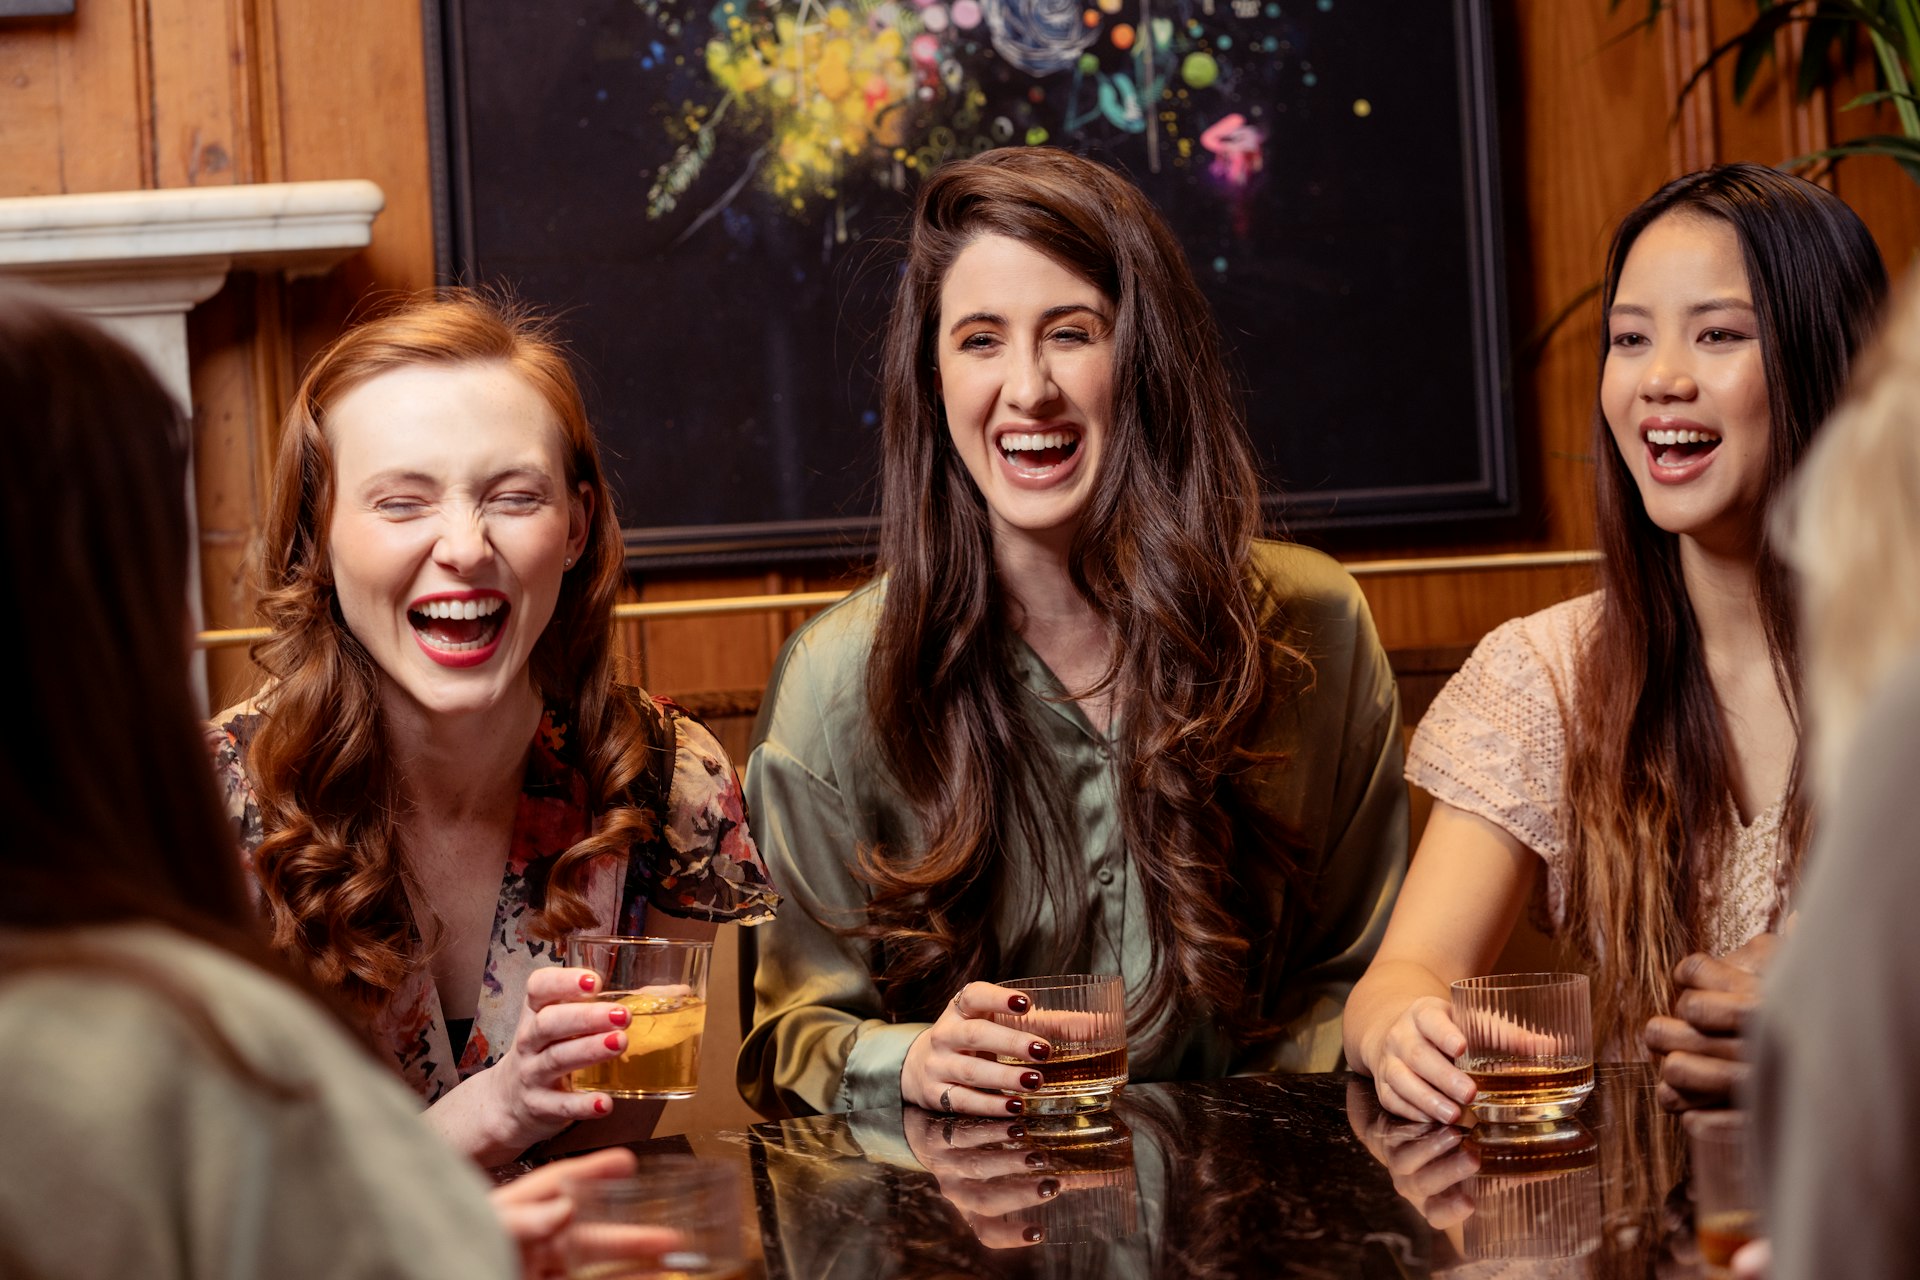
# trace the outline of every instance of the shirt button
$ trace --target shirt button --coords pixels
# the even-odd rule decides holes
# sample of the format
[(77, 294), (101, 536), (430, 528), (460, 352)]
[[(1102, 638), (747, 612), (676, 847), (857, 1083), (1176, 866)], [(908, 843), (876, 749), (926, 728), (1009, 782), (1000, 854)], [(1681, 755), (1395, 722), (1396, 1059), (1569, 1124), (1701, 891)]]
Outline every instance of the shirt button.
[(1098, 871), (1097, 876), (1098, 881), (1104, 885), (1111, 885), (1115, 878), (1114, 872), (1109, 868), (1102, 868)]

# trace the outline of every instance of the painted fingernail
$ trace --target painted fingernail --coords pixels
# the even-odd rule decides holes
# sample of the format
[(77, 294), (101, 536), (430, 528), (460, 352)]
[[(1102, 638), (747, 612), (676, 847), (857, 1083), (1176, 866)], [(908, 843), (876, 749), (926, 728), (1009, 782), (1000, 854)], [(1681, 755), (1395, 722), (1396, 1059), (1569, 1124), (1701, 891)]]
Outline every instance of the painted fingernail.
[(608, 1016), (610, 1024), (616, 1027), (624, 1027), (629, 1024), (631, 1016), (625, 1007), (617, 1005), (609, 1006)]
[(584, 992), (592, 992), (597, 987), (597, 978), (593, 975), (589, 974), (581, 977), (579, 980), (580, 989)]
[(593, 1104), (593, 1108), (596, 1114), (605, 1115), (610, 1109), (610, 1103), (605, 1097), (594, 1098)]
[(1026, 1154), (1025, 1161), (1027, 1167), (1035, 1170), (1047, 1167), (1048, 1159), (1045, 1153), (1038, 1151), (1033, 1151)]
[(625, 1037), (623, 1033), (618, 1031), (607, 1034), (603, 1042), (605, 1047), (611, 1050), (622, 1050), (625, 1046)]
[(1047, 1042), (1037, 1040), (1030, 1043), (1028, 1050), (1029, 1056), (1033, 1061), (1046, 1061), (1050, 1057), (1051, 1047)]
[(1022, 994), (1016, 994), (1008, 998), (1008, 1006), (1011, 1012), (1018, 1014), (1024, 1014), (1031, 1008), (1030, 998)]
[(1059, 1193), (1061, 1186), (1057, 1179), (1047, 1178), (1040, 1181), (1036, 1186), (1036, 1192), (1040, 1199), (1051, 1199)]
[(1029, 1226), (1024, 1229), (1022, 1238), (1025, 1242), (1035, 1244), (1043, 1242), (1046, 1234), (1045, 1229), (1039, 1226)]
[(1024, 1102), (1020, 1099), (1016, 1098), (1006, 1099), (1006, 1110), (1011, 1114), (1024, 1114)]
[(1029, 1091), (1037, 1089), (1042, 1084), (1042, 1075), (1037, 1071), (1025, 1071), (1019, 1077), (1019, 1084), (1021, 1088)]
[(1026, 1138), (1028, 1130), (1024, 1124), (1016, 1123), (1009, 1125), (1007, 1132), (1007, 1138), (1010, 1140), (1016, 1140)]

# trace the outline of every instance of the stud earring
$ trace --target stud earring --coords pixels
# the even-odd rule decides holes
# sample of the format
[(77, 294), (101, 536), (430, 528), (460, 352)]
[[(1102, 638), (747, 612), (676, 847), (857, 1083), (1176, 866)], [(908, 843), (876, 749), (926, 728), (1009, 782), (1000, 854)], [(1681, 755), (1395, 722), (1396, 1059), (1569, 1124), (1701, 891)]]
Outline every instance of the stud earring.
[(567, 557), (564, 562), (564, 566), (562, 567), (570, 568), (573, 562), (573, 557)]

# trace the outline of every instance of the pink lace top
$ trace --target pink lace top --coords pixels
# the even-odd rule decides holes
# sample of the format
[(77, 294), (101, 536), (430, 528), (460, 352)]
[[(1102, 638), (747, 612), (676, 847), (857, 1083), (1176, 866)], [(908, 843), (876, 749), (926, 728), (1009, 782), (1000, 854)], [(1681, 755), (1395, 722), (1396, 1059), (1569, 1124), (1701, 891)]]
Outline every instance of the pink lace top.
[[(1566, 859), (1571, 827), (1565, 801), (1566, 728), (1570, 714), (1575, 659), (1600, 602), (1596, 592), (1508, 622), (1486, 636), (1422, 718), (1409, 752), (1405, 777), (1437, 799), (1500, 826), (1543, 858), (1547, 871), (1535, 900), (1535, 921), (1547, 932), (1558, 934), (1565, 924)], [(1701, 942), (1714, 954), (1725, 954), (1775, 925), (1785, 899), (1780, 845), (1784, 795), (1747, 824), (1740, 824), (1731, 794), (1735, 836), (1715, 883), (1704, 894), (1709, 909)]]

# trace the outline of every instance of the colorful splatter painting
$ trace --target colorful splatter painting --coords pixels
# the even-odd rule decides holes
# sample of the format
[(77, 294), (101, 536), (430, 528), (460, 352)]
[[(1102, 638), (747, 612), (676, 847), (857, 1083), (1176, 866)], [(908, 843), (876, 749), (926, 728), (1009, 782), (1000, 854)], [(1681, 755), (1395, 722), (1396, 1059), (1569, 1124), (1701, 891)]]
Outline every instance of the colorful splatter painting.
[[(1267, 127), (1232, 106), (1236, 62), (1276, 63), (1295, 53), (1298, 37), (1276, 0), (1228, 0), (1233, 18), (1215, 12), (1215, 0), (1155, 15), (1151, 1), (1098, 0), (1089, 8), (1074, 0), (816, 0), (721, 0), (708, 14), (709, 35), (699, 62), (717, 96), (687, 98), (685, 115), (669, 131), (686, 138), (659, 172), (650, 194), (649, 216), (668, 213), (700, 183), (718, 129), (733, 128), (765, 138), (753, 159), (757, 184), (801, 213), (813, 202), (832, 202), (848, 182), (875, 181), (905, 190), (913, 177), (949, 159), (1008, 144), (1069, 143), (1091, 128), (1141, 136), (1151, 169), (1202, 163), (1229, 193), (1244, 189), (1263, 168)], [(686, 36), (686, 25), (654, 8), (676, 41)], [(1311, 61), (1301, 56), (1303, 84), (1313, 84)]]
[(1250, 424), (1271, 475), (1295, 494), (1294, 517), (1368, 520), (1495, 509), (1509, 503), (1485, 0), (494, 0), (463, 0), (450, 13), (460, 65), (454, 109), (464, 268), (571, 311), (581, 352), (596, 369), (596, 410), (628, 477), (627, 511), (636, 546), (725, 545), (752, 559), (756, 543), (804, 544), (813, 532), (860, 528), (872, 505), (872, 350), (896, 255), (888, 237), (919, 177), (949, 159), (1000, 146), (1063, 145), (1125, 168), (1174, 224), (1247, 374)]

